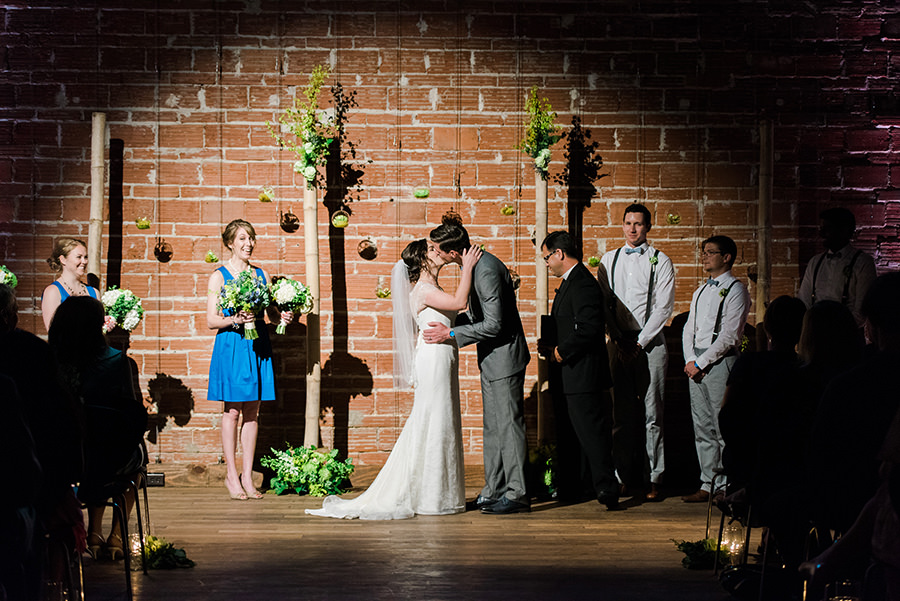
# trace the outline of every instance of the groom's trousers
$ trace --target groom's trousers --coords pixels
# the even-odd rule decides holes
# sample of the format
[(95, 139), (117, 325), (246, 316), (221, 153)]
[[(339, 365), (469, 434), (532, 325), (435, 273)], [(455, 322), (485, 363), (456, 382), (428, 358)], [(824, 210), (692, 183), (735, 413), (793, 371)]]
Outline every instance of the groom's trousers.
[(504, 496), (519, 503), (529, 504), (529, 497), (526, 491), (524, 470), (527, 457), (527, 444), (525, 432), (524, 409), (524, 392), (525, 370), (508, 377), (489, 381), (482, 372), (481, 379), (483, 410), (483, 438), (485, 485), (480, 496), (492, 499), (498, 499)]

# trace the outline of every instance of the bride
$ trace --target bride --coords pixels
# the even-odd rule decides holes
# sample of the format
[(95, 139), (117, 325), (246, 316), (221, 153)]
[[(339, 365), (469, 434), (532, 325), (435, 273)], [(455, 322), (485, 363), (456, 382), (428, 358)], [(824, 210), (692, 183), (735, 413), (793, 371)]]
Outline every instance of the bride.
[(412, 411), (384, 466), (371, 486), (358, 497), (347, 499), (331, 496), (325, 498), (321, 509), (305, 511), (310, 514), (327, 517), (381, 520), (410, 518), (417, 514), (440, 515), (465, 512), (465, 491), (458, 376), (458, 348), (452, 340), (439, 344), (425, 344), (421, 333), (428, 322), (439, 321), (452, 327), (457, 312), (465, 309), (472, 282), (472, 271), (483, 252), (475, 245), (463, 253), (461, 278), (455, 294), (451, 295), (441, 289), (436, 279), (442, 263), (431, 240), (421, 239), (408, 244), (392, 271), (392, 291), (394, 334), (394, 386), (401, 388), (413, 387), (415, 391)]

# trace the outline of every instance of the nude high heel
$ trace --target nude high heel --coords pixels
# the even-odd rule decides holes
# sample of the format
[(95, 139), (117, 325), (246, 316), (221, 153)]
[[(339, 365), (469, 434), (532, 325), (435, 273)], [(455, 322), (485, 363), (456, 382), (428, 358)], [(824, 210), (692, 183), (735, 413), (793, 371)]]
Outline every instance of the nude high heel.
[(87, 542), (87, 549), (92, 559), (99, 560), (104, 546), (105, 546), (105, 541), (99, 533), (93, 532), (89, 534)]
[(121, 537), (116, 534), (111, 534), (107, 539), (106, 545), (110, 558), (114, 561), (124, 558), (124, 550)]

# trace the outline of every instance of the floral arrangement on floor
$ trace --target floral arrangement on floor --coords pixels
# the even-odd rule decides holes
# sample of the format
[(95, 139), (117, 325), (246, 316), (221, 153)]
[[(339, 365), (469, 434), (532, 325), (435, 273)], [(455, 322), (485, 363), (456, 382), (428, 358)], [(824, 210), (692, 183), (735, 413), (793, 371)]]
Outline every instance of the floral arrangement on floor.
[(189, 559), (183, 549), (177, 549), (170, 543), (163, 538), (150, 535), (146, 540), (144, 549), (148, 567), (152, 569), (165, 569), (190, 568), (196, 566), (195, 562)]
[(337, 458), (338, 451), (336, 449), (323, 453), (314, 446), (293, 448), (288, 444), (286, 450), (282, 451), (271, 448), (274, 457), (261, 457), (261, 464), (275, 471), (276, 475), (270, 481), (270, 486), (278, 495), (293, 491), (300, 495), (307, 494), (311, 496), (325, 496), (331, 494), (339, 494), (346, 491), (345, 485), (353, 471), (354, 467), (350, 458), (340, 462)]
[(294, 171), (305, 178), (309, 189), (315, 188), (320, 178), (317, 167), (325, 165), (329, 151), (329, 147), (336, 133), (333, 119), (327, 112), (318, 110), (318, 96), (321, 88), (330, 71), (326, 65), (319, 65), (313, 69), (304, 94), (305, 101), (295, 97), (293, 107), (285, 109), (279, 120), (284, 129), (297, 138), (298, 142), (294, 142), (281, 134), (270, 121), (265, 122), (270, 134), (282, 146), (294, 152), (298, 159), (294, 165)]
[(543, 443), (538, 446), (529, 449), (528, 456), (527, 476), (529, 492), (540, 498), (552, 498), (557, 491), (557, 481), (556, 472), (557, 458), (556, 445)]
[(551, 154), (550, 147), (557, 143), (561, 138), (558, 127), (553, 123), (557, 116), (546, 98), (539, 99), (537, 95), (537, 86), (533, 86), (530, 90), (525, 109), (529, 115), (525, 138), (516, 147), (532, 157), (535, 169), (541, 176), (543, 180), (547, 180)]
[[(257, 276), (252, 271), (242, 271), (240, 274), (222, 286), (217, 303), (218, 308), (226, 315), (233, 315), (241, 311), (257, 314), (271, 304), (271, 296), (268, 287), (262, 278)], [(254, 340), (259, 337), (254, 322), (244, 323), (244, 339)]]
[(5, 284), (11, 288), (15, 288), (17, 286), (18, 282), (17, 278), (13, 272), (4, 265), (0, 267), (0, 284)]
[[(675, 544), (677, 549), (686, 554), (682, 560), (682, 564), (685, 568), (692, 569), (713, 569), (716, 559), (717, 540), (710, 538), (694, 542), (672, 540)], [(723, 549), (718, 549), (719, 565), (728, 565), (729, 555), (727, 551)]]
[[(310, 312), (313, 308), (313, 300), (308, 287), (300, 282), (287, 277), (282, 277), (274, 280), (270, 286), (270, 291), (273, 302), (280, 312), (286, 311), (297, 312), (305, 314)], [(282, 319), (276, 328), (276, 334), (283, 335), (286, 331), (287, 322)]]
[(132, 331), (140, 322), (144, 313), (140, 298), (134, 295), (132, 291), (111, 286), (101, 297), (101, 301), (104, 306), (107, 319), (104, 324), (104, 334), (118, 326), (127, 331)]

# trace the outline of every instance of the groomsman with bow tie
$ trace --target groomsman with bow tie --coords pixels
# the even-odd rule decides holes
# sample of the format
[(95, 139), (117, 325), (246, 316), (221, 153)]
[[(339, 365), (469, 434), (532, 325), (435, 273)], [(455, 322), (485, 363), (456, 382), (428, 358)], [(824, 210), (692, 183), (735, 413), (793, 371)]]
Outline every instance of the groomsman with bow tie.
[(648, 243), (647, 236), (651, 228), (651, 213), (645, 205), (634, 203), (625, 208), (623, 220), (624, 246), (608, 252), (602, 257), (598, 277), (608, 299), (607, 323), (610, 340), (608, 346), (613, 382), (613, 410), (614, 418), (613, 441), (617, 474), (624, 488), (643, 488), (648, 501), (661, 500), (658, 486), (665, 468), (663, 426), (664, 394), (668, 355), (662, 330), (673, 311), (675, 270), (669, 257)]
[[(731, 272), (737, 253), (736, 243), (728, 236), (712, 236), (702, 243), (702, 266), (709, 279), (693, 293), (689, 315), (683, 331), (682, 341), (685, 360), (684, 372), (690, 379), (689, 384), (690, 400), (696, 447), (701, 471), (701, 489), (682, 498), (684, 502), (707, 502), (710, 495), (725, 490), (725, 476), (714, 477), (723, 470), (722, 455), (724, 444), (718, 425), (718, 417), (725, 391), (727, 380), (739, 352), (744, 328), (750, 307), (750, 299), (746, 288)], [(712, 489), (714, 478), (716, 489)]]
[(849, 308), (861, 328), (864, 320), (861, 312), (861, 306), (867, 290), (876, 277), (876, 269), (872, 257), (850, 245), (850, 241), (854, 234), (856, 225), (853, 213), (844, 207), (836, 207), (823, 211), (820, 215), (819, 235), (823, 240), (826, 251), (814, 256), (807, 265), (797, 296), (809, 307), (819, 300), (830, 300), (840, 302)]

